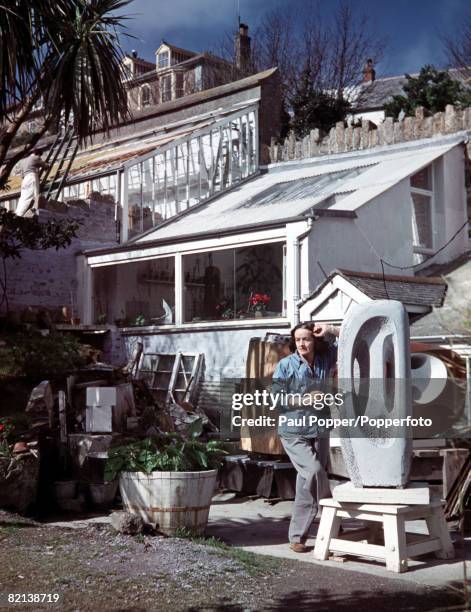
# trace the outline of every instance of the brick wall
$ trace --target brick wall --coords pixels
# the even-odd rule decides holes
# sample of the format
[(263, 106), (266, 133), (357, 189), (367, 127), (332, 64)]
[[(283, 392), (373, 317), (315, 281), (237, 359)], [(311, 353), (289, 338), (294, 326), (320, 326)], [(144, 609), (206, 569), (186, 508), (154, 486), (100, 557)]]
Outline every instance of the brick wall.
[(59, 312), (62, 306), (70, 306), (72, 298), (77, 305), (77, 277), (76, 254), (87, 249), (116, 244), (116, 234), (113, 203), (91, 201), (89, 205), (84, 202), (78, 205), (61, 205), (59, 210), (39, 209), (39, 219), (46, 221), (52, 218), (70, 218), (81, 222), (78, 236), (67, 249), (35, 251), (24, 250), (20, 260), (8, 260), (7, 269), (7, 294), (11, 311), (22, 312), (29, 307), (44, 308)]

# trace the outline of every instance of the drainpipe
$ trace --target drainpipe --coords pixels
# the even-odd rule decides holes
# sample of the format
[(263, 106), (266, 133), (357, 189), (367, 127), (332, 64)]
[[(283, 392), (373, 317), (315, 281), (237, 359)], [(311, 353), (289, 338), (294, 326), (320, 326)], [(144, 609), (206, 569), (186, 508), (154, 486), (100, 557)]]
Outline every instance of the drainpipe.
[(301, 258), (301, 248), (303, 239), (310, 233), (315, 217), (310, 215), (307, 219), (308, 228), (300, 234), (296, 236), (295, 240), (293, 241), (294, 253), (294, 289), (293, 293), (294, 311), (294, 325), (297, 325), (300, 321), (300, 304), (301, 300), (300, 289), (301, 282), (300, 280)]

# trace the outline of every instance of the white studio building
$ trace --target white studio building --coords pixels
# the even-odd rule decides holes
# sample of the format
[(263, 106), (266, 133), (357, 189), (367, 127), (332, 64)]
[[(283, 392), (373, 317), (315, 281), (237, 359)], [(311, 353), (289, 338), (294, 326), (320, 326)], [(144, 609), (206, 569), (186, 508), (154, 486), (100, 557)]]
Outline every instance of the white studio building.
[[(465, 188), (465, 133), (263, 166), (259, 165), (258, 102), (252, 99), (249, 104), (167, 145), (160, 146), (125, 165), (122, 196), (123, 219), (133, 218), (126, 213), (134, 205), (140, 213), (141, 231), (148, 223), (151, 227), (142, 233), (124, 225), (130, 239), (118, 246), (85, 252), (80, 258), (81, 320), (89, 325), (105, 319), (119, 324), (129, 355), (136, 340), (143, 342), (145, 354), (199, 353), (204, 357), (203, 381), (244, 376), (249, 342), (252, 337), (264, 338), (267, 333), (285, 335), (297, 321), (309, 319), (341, 321), (350, 303), (361, 300), (351, 281), (356, 272), (368, 276), (387, 291), (388, 283), (394, 283), (394, 298), (402, 300), (414, 321), (442, 303), (446, 287), (441, 281), (421, 275), (421, 261), (447, 244), (432, 261), (445, 264), (463, 254), (468, 248), (467, 207)], [(346, 273), (328, 277), (337, 269)], [(338, 286), (334, 292), (332, 278)]]

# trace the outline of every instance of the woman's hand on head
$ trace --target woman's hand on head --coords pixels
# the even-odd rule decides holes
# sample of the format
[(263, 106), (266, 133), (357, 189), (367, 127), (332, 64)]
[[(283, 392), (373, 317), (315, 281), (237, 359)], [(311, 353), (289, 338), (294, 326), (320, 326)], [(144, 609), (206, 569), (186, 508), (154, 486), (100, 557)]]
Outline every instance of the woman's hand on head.
[(319, 338), (324, 338), (326, 335), (331, 334), (338, 337), (339, 333), (338, 328), (326, 323), (320, 323), (315, 325), (312, 332), (314, 337)]

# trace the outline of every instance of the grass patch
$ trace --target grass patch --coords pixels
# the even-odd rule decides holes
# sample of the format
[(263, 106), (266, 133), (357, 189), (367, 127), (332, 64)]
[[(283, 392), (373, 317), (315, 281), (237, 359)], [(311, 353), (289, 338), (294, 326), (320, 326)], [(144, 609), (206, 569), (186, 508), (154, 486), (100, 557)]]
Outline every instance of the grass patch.
[(274, 570), (277, 566), (277, 560), (273, 557), (266, 555), (259, 555), (228, 544), (220, 539), (213, 536), (207, 537), (199, 535), (195, 535), (192, 531), (186, 528), (180, 528), (176, 530), (174, 537), (181, 539), (187, 539), (197, 544), (215, 548), (214, 553), (209, 553), (231, 559), (240, 564), (249, 575), (256, 575)]
[(6, 535), (10, 535), (14, 534), (18, 531), (19, 527), (15, 525), (2, 525), (4, 526), (0, 526), (0, 534)]

